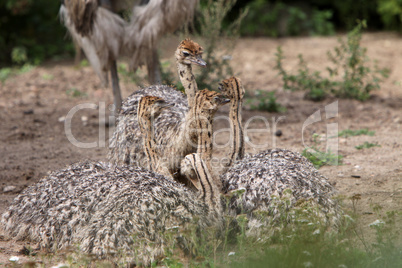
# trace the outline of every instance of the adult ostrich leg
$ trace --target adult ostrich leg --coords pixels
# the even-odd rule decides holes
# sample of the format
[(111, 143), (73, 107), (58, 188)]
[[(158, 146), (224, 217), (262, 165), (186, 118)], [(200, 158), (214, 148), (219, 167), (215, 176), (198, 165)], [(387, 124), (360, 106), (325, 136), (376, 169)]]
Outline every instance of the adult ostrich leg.
[[(120, 110), (122, 99), (120, 91), (116, 64), (116, 60), (121, 56), (128, 56), (130, 69), (134, 71), (143, 64), (148, 64), (148, 79), (151, 84), (157, 84), (161, 82), (161, 71), (156, 49), (159, 40), (165, 33), (172, 32), (192, 19), (198, 0), (61, 0), (60, 16), (75, 41), (84, 51), (89, 61), (104, 85), (108, 85), (108, 74), (110, 70), (114, 97), (115, 110), (116, 114)], [(125, 21), (117, 13), (124, 11), (130, 14), (130, 22)]]

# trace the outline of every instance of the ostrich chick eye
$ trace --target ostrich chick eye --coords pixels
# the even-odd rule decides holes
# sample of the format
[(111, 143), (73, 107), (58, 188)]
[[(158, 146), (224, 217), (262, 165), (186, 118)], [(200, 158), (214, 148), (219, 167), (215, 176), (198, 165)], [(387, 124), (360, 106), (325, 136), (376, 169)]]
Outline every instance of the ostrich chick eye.
[(183, 51), (182, 54), (187, 57), (188, 55), (189, 57), (190, 53), (186, 51)]

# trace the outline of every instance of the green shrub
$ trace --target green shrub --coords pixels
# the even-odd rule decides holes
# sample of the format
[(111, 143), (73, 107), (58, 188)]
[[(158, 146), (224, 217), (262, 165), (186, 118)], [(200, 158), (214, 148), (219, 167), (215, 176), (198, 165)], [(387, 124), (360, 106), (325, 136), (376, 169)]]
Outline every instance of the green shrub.
[(321, 11), (316, 9), (314, 9), (312, 14), (311, 21), (311, 26), (307, 28), (311, 29), (310, 30), (310, 35), (333, 35), (335, 32), (334, 25), (331, 21), (331, 20), (333, 16), (333, 11), (329, 10), (325, 10)]
[(70, 40), (66, 40), (66, 29), (60, 22), (58, 18), (58, 12), (60, 5), (60, 1), (30, 0), (5, 0), (0, 2), (0, 67), (14, 63), (18, 64), (31, 63), (36, 64), (47, 58), (67, 53), (73, 54), (74, 49)]
[(370, 66), (371, 61), (366, 54), (367, 50), (360, 46), (362, 28), (366, 26), (365, 21), (357, 23), (358, 24), (348, 35), (346, 40), (339, 39), (339, 46), (335, 47), (333, 52), (329, 51), (327, 53), (329, 60), (333, 63), (335, 67), (328, 67), (326, 68), (329, 73), (329, 78), (323, 77), (319, 71), (311, 71), (304, 60), (302, 55), (299, 55), (298, 71), (297, 74), (289, 74), (283, 67), (284, 56), (281, 47), (277, 47), (276, 58), (276, 64), (275, 68), (279, 73), (282, 78), (284, 84), (284, 88), (293, 91), (298, 90), (307, 91), (306, 97), (312, 100), (317, 101), (321, 100), (329, 95), (333, 95), (340, 98), (349, 98), (364, 101), (370, 97), (370, 92), (380, 88), (380, 83), (382, 79), (388, 77), (389, 69), (385, 68), (381, 69), (374, 63), (373, 69)]
[(339, 46), (334, 48), (334, 52), (328, 52), (328, 58), (335, 64), (336, 68), (327, 68), (332, 78), (343, 72), (342, 81), (337, 83), (337, 88), (334, 92), (335, 96), (343, 98), (351, 98), (361, 100), (369, 99), (371, 90), (381, 89), (379, 84), (382, 80), (382, 78), (388, 77), (389, 71), (387, 68), (379, 69), (375, 61), (373, 69), (369, 67), (370, 60), (366, 54), (367, 49), (360, 46), (362, 36), (361, 32), (362, 28), (366, 28), (366, 22), (362, 21), (351, 31), (348, 34), (347, 40), (339, 39)]
[[(247, 102), (252, 104), (250, 106), (252, 110), (266, 111), (269, 112), (285, 112), (286, 108), (281, 105), (281, 104), (277, 102), (277, 100), (275, 96), (275, 92), (269, 92), (261, 90), (257, 90), (255, 96), (247, 98)], [(257, 102), (257, 105), (253, 103)]]
[[(247, 6), (249, 11), (247, 15), (244, 19), (241, 26), (241, 34), (249, 36), (269, 36), (276, 37), (282, 35), (288, 35), (295, 36), (304, 34), (317, 35), (330, 35), (334, 34), (334, 26), (331, 21), (333, 12), (329, 10), (319, 10), (315, 8), (311, 8), (311, 14), (306, 13), (303, 9), (295, 5), (285, 3), (281, 1), (272, 2), (263, 0), (253, 0)], [(285, 24), (284, 28), (279, 25)]]
[(247, 15), (244, 19), (241, 25), (241, 34), (249, 36), (270, 36), (275, 37), (279, 36), (279, 33), (277, 25), (278, 20), (280, 16), (280, 12), (285, 9), (285, 5), (280, 2), (274, 3), (276, 4), (271, 4), (266, 1), (262, 0), (253, 0), (247, 5), (249, 9)]
[(302, 55), (299, 55), (299, 62), (298, 64), (299, 68), (297, 74), (290, 74), (283, 69), (282, 63), (284, 58), (282, 49), (279, 46), (275, 55), (276, 57), (276, 64), (275, 69), (278, 69), (279, 74), (282, 78), (284, 85), (284, 89), (294, 91), (299, 90), (303, 91), (307, 91), (306, 96), (308, 98), (315, 101), (319, 101), (325, 99), (333, 87), (333, 83), (328, 79), (322, 77), (320, 72), (317, 71), (313, 72), (308, 68), (306, 63)]
[(380, 15), (383, 22), (388, 29), (396, 29), (400, 31), (402, 30), (402, 1), (400, 0), (377, 0), (378, 2), (378, 6), (377, 10)]

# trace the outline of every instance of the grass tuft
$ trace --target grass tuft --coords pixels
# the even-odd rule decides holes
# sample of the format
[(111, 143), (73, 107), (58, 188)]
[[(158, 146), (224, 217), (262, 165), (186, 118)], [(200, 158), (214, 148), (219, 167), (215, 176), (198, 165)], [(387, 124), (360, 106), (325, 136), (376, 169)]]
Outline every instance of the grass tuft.
[(317, 169), (325, 165), (341, 165), (342, 163), (343, 156), (332, 152), (330, 150), (326, 151), (320, 148), (322, 147), (321, 142), (319, 139), (320, 135), (314, 133), (312, 137), (313, 141), (313, 146), (309, 148), (305, 148), (302, 152), (302, 155), (308, 159)]
[(66, 93), (67, 95), (73, 98), (76, 98), (87, 97), (87, 93), (85, 92), (83, 92), (74, 87), (71, 88), (66, 91)]
[(335, 154), (330, 151), (326, 152), (321, 151), (315, 148), (309, 149), (307, 149), (307, 148), (303, 150), (302, 155), (307, 158), (310, 162), (312, 162), (315, 167), (315, 168), (319, 169), (321, 167), (325, 165), (341, 165), (342, 163), (343, 156)]
[(366, 141), (367, 142), (365, 142), (362, 144), (354, 147), (359, 150), (364, 149), (366, 149), (374, 147), (382, 147), (377, 143), (370, 143)]
[(364, 135), (373, 136), (375, 135), (375, 131), (370, 131), (366, 128), (362, 129), (356, 130), (347, 129), (340, 132), (338, 134), (339, 137), (345, 137), (345, 138), (353, 136), (357, 136)]

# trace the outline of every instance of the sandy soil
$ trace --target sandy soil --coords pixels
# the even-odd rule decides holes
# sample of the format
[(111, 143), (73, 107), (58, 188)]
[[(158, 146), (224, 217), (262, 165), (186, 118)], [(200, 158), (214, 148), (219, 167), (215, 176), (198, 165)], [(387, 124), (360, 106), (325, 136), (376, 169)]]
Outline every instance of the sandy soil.
[[(302, 93), (292, 93), (283, 90), (281, 80), (274, 69), (276, 46), (281, 45), (286, 56), (285, 69), (296, 71), (297, 55), (302, 53), (311, 68), (324, 72), (328, 62), (325, 52), (337, 45), (337, 37), (323, 38), (240, 39), (233, 54), (232, 65), (237, 75), (242, 78), (245, 89), (251, 93), (256, 90), (276, 91), (277, 100), (288, 110), (282, 114), (252, 111), (247, 104), (243, 113), (243, 121), (252, 129), (261, 131), (248, 131), (247, 152), (252, 153), (271, 147), (285, 148), (301, 152), (305, 147), (313, 144), (311, 139), (312, 133), (319, 133), (326, 140), (327, 126), (331, 124), (341, 130), (367, 128), (375, 132), (375, 136), (360, 136), (338, 139), (338, 153), (345, 157), (342, 166), (324, 166), (320, 170), (330, 181), (344, 198), (345, 208), (352, 209), (351, 197), (360, 195), (361, 199), (357, 203), (356, 210), (361, 228), (367, 237), (371, 236), (368, 224), (379, 218), (371, 206), (378, 204), (383, 207), (382, 213), (393, 210), (402, 211), (402, 80), (400, 76), (402, 72), (402, 38), (389, 33), (364, 34), (363, 46), (367, 47), (369, 57), (377, 59), (380, 67), (387, 67), (391, 69), (390, 77), (385, 80), (380, 91), (375, 92), (370, 100), (364, 103), (352, 100), (328, 99), (322, 102), (312, 102), (304, 99)], [(15, 196), (28, 186), (36, 182), (50, 170), (58, 169), (77, 161), (85, 159), (106, 160), (108, 138), (113, 129), (104, 127), (101, 105), (107, 106), (112, 103), (111, 90), (104, 88), (90, 67), (74, 67), (72, 62), (51, 62), (7, 80), (0, 87), (0, 213), (4, 212)], [(72, 134), (80, 142), (98, 142), (99, 146), (89, 149), (78, 148), (68, 140), (65, 130), (65, 118), (73, 107), (83, 103), (94, 103), (99, 107), (80, 110), (72, 117)], [(22, 262), (31, 259), (23, 254), (24, 243), (5, 241), (0, 238), (0, 263), (7, 263), (10, 256), (18, 256)], [(173, 61), (173, 53), (179, 39), (171, 38), (163, 41), (162, 56)], [(121, 79), (123, 97), (127, 96), (138, 87), (134, 84)], [(321, 120), (303, 128), (303, 124), (316, 111), (320, 112)], [(368, 149), (358, 150), (354, 147), (367, 141), (381, 146)], [(222, 131), (216, 135), (217, 145), (227, 142), (227, 132)], [(229, 149), (224, 146), (216, 146), (215, 154), (219, 159)], [(338, 110), (334, 117), (328, 119), (329, 111), (325, 109), (330, 103)], [(226, 120), (217, 120), (216, 129), (228, 128)], [(71, 97), (72, 88), (85, 93), (85, 96)], [(217, 115), (226, 115), (228, 108), (224, 108)], [(279, 138), (273, 134), (280, 129), (282, 134)], [(401, 227), (395, 233), (400, 237)]]

